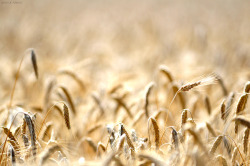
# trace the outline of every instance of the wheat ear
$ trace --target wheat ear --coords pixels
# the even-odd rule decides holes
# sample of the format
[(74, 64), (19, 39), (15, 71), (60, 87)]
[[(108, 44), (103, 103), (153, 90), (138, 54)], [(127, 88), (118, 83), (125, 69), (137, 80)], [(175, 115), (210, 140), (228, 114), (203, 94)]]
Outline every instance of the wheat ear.
[(34, 71), (37, 79), (38, 79), (38, 75), (39, 77), (38, 73), (38, 69), (36, 57), (34, 50), (31, 50), (31, 59)]
[(150, 128), (149, 123), (151, 120), (155, 133), (155, 142), (156, 150), (160, 149), (159, 148), (159, 137), (160, 139), (159, 133), (160, 135), (159, 131), (159, 127), (156, 120), (152, 117), (151, 116), (148, 120), (148, 129), (149, 143), (150, 141), (150, 133), (149, 132)]
[(37, 150), (36, 145), (36, 136), (33, 122), (30, 116), (31, 115), (25, 114), (24, 113), (24, 117), (28, 127), (31, 140), (32, 151), (34, 158), (36, 155), (36, 148)]
[(149, 112), (148, 108), (149, 104), (149, 96), (151, 92), (154, 85), (154, 83), (152, 82), (148, 84), (146, 88), (145, 101), (145, 106), (144, 106), (146, 117), (149, 118)]
[(248, 148), (249, 139), (250, 129), (248, 128), (246, 128), (244, 132), (243, 141), (243, 145), (244, 153), (247, 154)]
[(212, 146), (212, 148), (211, 148), (209, 153), (212, 154), (214, 154), (217, 148), (220, 144), (223, 138), (224, 137), (220, 135), (220, 136), (217, 137), (214, 142)]

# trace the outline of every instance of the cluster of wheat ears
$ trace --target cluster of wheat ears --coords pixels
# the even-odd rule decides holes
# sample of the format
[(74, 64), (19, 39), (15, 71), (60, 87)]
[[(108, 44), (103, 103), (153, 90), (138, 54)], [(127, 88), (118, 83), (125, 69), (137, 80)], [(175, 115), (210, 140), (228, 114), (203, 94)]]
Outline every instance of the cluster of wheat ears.
[[(211, 74), (193, 82), (179, 84), (171, 72), (166, 66), (162, 65), (157, 69), (159, 78), (151, 82), (144, 88), (142, 97), (126, 89), (122, 82), (113, 86), (104, 93), (106, 99), (102, 99), (101, 95), (94, 93), (90, 95), (92, 99), (90, 110), (82, 111), (66, 86), (58, 85), (52, 78), (48, 83), (44, 97), (44, 105), (37, 107), (21, 104), (14, 102), (14, 96), (24, 57), (18, 69), (9, 102), (1, 108), (2, 125), (1, 130), (1, 150), (0, 161), (1, 165), (105, 165), (184, 165), (233, 165), (250, 165), (249, 136), (250, 120), (247, 105), (250, 88), (250, 81), (246, 82), (241, 92), (231, 92), (225, 87), (223, 79), (219, 75)], [(66, 70), (58, 72), (67, 76), (78, 84), (83, 90), (87, 87), (75, 72)], [(30, 50), (31, 61), (37, 81), (39, 81), (38, 64), (34, 50)], [(219, 89), (223, 95), (219, 99), (221, 103), (215, 107), (208, 96), (212, 93), (218, 93)], [(113, 102), (113, 109), (105, 107), (105, 102)], [(193, 95), (198, 97), (188, 105), (187, 100)], [(86, 118), (85, 123), (78, 122), (77, 117)], [(165, 79), (165, 85), (160, 84), (159, 79)], [(217, 91), (211, 90), (212, 86), (220, 87)], [(205, 94), (205, 98), (201, 99), (201, 92)], [(200, 92), (201, 87), (207, 88)]]

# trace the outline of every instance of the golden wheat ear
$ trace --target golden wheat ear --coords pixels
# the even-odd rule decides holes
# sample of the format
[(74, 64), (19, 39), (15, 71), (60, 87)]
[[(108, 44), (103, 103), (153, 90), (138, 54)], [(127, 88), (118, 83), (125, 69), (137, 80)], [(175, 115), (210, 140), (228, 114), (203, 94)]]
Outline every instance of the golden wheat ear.
[(32, 120), (30, 116), (31, 115), (25, 114), (24, 113), (24, 117), (29, 130), (31, 142), (33, 156), (35, 157), (36, 155), (36, 149), (37, 151), (36, 142), (36, 137), (34, 125)]
[(148, 120), (148, 134), (149, 140), (150, 142), (150, 136), (149, 130), (150, 128), (149, 123), (151, 120), (155, 133), (155, 142), (156, 150), (158, 150), (159, 149), (160, 135), (159, 127), (156, 120), (152, 117), (151, 116)]
[(35, 50), (31, 50), (31, 59), (32, 63), (36, 78), (38, 79), (39, 75), (38, 74), (38, 68), (37, 64), (36, 55), (34, 51)]
[(228, 165), (226, 160), (223, 156), (219, 155), (215, 158), (223, 165), (221, 166), (228, 166)]
[(220, 144), (222, 142), (223, 136), (221, 135), (217, 137), (216, 138), (209, 152), (209, 153), (213, 155), (215, 152), (217, 148)]
[(63, 108), (65, 123), (66, 125), (69, 130), (71, 129), (69, 115), (69, 110), (67, 105), (65, 104), (63, 104)]

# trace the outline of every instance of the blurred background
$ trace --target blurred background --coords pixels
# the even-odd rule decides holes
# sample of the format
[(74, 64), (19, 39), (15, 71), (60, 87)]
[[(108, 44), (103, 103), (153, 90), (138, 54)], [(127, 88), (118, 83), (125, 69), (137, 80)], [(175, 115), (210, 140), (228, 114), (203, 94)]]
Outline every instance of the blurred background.
[[(221, 0), (215, 2), (202, 0), (202, 1), (193, 0), (187, 1), (160, 0), (156, 1), (151, 0), (141, 1), (123, 0), (119, 1), (111, 0), (100, 1), (102, 0), (89, 1), (85, 0), (65, 1), (53, 1), (47, 0), (39, 1), (17, 0), (1, 0), (0, 11), (0, 62), (1, 94), (2, 99), (9, 95), (16, 71), (23, 55), (29, 54), (29, 48), (34, 48), (37, 56), (39, 71), (42, 78), (55, 74), (59, 69), (69, 69), (79, 74), (80, 78), (89, 83), (90, 87), (105, 87), (117, 81), (137, 82), (134, 86), (141, 88), (156, 76), (159, 65), (163, 64), (167, 66), (176, 77), (189, 80), (213, 72), (217, 73), (224, 78), (228, 87), (232, 86), (232, 80), (236, 79), (241, 80), (239, 84), (244, 85), (245, 81), (250, 79), (250, 24), (249, 20), (250, 12), (250, 2), (246, 0), (241, 1)], [(34, 74), (29, 60), (25, 60), (21, 70), (31, 71), (24, 73), (34, 80)]]

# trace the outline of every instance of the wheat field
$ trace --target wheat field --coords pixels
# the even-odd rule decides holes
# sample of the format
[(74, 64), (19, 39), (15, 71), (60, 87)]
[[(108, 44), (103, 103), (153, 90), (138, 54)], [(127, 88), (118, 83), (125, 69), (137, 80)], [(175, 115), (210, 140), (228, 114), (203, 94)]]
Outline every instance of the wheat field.
[(56, 1), (0, 0), (0, 115), (1, 119), (0, 134), (0, 165), (84, 165), (123, 166), (127, 165), (144, 166), (212, 166), (216, 165), (231, 166), (250, 166), (250, 143), (249, 139), (250, 117), (250, 103), (249, 99), (250, 89), (250, 1), (219, 0), (215, 2), (203, 0), (177, 1), (168, 0), (124, 1), (109, 0), (105, 1), (95, 0)]

